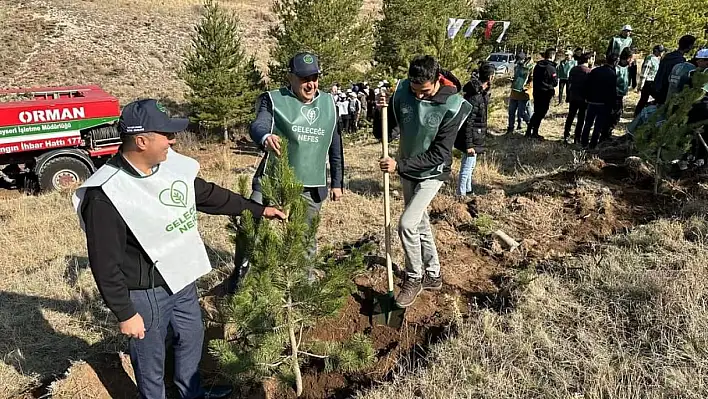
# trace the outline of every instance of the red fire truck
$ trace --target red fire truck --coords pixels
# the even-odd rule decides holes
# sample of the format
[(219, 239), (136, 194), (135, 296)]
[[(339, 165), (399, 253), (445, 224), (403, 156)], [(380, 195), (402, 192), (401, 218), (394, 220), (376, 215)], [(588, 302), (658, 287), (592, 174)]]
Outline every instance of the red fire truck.
[(3, 179), (7, 182), (23, 181), (24, 188), (37, 187), (44, 192), (83, 181), (118, 150), (120, 143), (117, 124), (120, 114), (119, 100), (95, 85), (81, 86), (0, 90), (0, 165)]

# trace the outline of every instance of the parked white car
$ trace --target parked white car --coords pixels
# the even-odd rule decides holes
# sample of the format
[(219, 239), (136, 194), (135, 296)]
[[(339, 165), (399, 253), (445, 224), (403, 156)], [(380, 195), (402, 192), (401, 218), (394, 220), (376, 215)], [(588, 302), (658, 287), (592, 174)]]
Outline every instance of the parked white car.
[(507, 75), (513, 73), (514, 66), (515, 60), (515, 55), (512, 53), (492, 53), (487, 57), (486, 61), (495, 67), (497, 75)]

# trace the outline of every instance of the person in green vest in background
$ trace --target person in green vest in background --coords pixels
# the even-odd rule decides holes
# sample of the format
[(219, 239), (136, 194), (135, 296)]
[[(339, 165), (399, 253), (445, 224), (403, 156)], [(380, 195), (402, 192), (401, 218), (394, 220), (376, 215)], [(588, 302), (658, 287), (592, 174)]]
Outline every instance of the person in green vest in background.
[(689, 81), (692, 72), (697, 69), (699, 61), (697, 57), (688, 61), (678, 64), (672, 68), (668, 81), (668, 87), (666, 99), (667, 103), (673, 95), (680, 93)]
[[(409, 64), (408, 78), (400, 81), (393, 92), (387, 112), (389, 131), (396, 128), (400, 130), (399, 153), (397, 159), (388, 157), (379, 159), (378, 168), (382, 171), (390, 173), (397, 172), (401, 179), (405, 206), (399, 222), (398, 230), (405, 256), (406, 278), (396, 300), (397, 305), (403, 308), (410, 306), (423, 290), (440, 290), (442, 285), (440, 264), (427, 208), (444, 183), (450, 176), (453, 146), (460, 130), (473, 107), (460, 94), (461, 86), (459, 80), (450, 73), (442, 70), (438, 62), (433, 56), (416, 56)], [(382, 97), (379, 105), (386, 106), (387, 98)]]
[(631, 36), (632, 32), (632, 27), (629, 25), (624, 25), (621, 32), (619, 36), (613, 37), (610, 41), (608, 47), (606, 51), (606, 57), (613, 53), (621, 54), (624, 49), (632, 47), (633, 40)]
[(646, 57), (643, 62), (638, 87), (638, 89), (641, 93), (640, 98), (637, 104), (634, 113), (634, 117), (638, 116), (641, 111), (647, 104), (650, 96), (655, 96), (654, 89), (654, 82), (662, 56), (665, 51), (664, 45), (655, 45), (651, 54)]
[[(564, 90), (568, 84), (570, 70), (577, 65), (577, 61), (573, 59), (573, 53), (570, 49), (565, 52), (565, 59), (560, 62), (558, 68), (557, 67), (559, 82), (559, 92), (558, 105), (562, 104), (563, 100)], [(567, 98), (566, 97), (566, 102), (569, 102)]]
[[(251, 199), (262, 204), (264, 200), (262, 195), (260, 182), (270, 158), (274, 156), (280, 156), (281, 140), (287, 138), (290, 166), (294, 169), (296, 177), (304, 184), (303, 196), (308, 203), (307, 220), (310, 224), (319, 213), (323, 203), (329, 195), (333, 201), (339, 201), (343, 194), (343, 172), (344, 168), (341, 132), (338, 127), (335, 102), (331, 94), (319, 90), (319, 76), (321, 71), (317, 55), (307, 52), (301, 52), (289, 59), (287, 79), (288, 85), (262, 94), (256, 102), (257, 108), (256, 119), (250, 124), (250, 137), (267, 151), (253, 178)], [(227, 290), (232, 293), (237, 289), (238, 283), (248, 270), (248, 261), (237, 247), (235, 259), (235, 270), (227, 282)], [(327, 164), (328, 160), (330, 172), (329, 184), (331, 189), (328, 194)], [(309, 249), (310, 254), (315, 255), (316, 246)]]
[(521, 130), (521, 119), (528, 124), (531, 118), (530, 112), (526, 112), (530, 99), (530, 81), (531, 73), (535, 65), (532, 57), (527, 57), (524, 52), (520, 52), (517, 56), (511, 88), (511, 92), (509, 97), (508, 122), (507, 135), (514, 132), (515, 119), (518, 121), (517, 130)]
[(610, 123), (607, 126), (603, 136), (601, 136), (601, 141), (605, 141), (610, 139), (612, 135), (612, 132), (619, 123), (623, 113), (624, 107), (624, 98), (627, 94), (630, 86), (629, 71), (629, 67), (633, 57), (632, 50), (627, 46), (620, 55), (619, 61), (615, 68), (617, 80), (616, 81), (616, 101), (611, 111)]

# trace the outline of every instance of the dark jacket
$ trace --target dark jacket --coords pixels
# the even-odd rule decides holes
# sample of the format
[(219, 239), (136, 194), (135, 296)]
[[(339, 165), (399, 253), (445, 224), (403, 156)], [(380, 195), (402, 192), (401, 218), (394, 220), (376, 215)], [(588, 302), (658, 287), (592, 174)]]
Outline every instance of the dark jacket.
[(613, 106), (617, 100), (617, 81), (616, 72), (614, 66), (604, 65), (593, 69), (588, 76), (584, 92), (587, 103), (602, 104), (609, 106)]
[[(99, 290), (107, 306), (121, 322), (137, 314), (129, 296), (129, 290), (141, 290), (166, 285), (163, 278), (137, 240), (109, 198), (100, 187), (92, 187), (86, 191), (80, 210), (85, 222), (89, 263)], [(259, 219), (264, 211), (264, 207), (237, 194), (197, 177), (194, 182), (194, 186), (197, 210), (208, 214), (229, 215), (240, 215), (245, 209), (250, 211)], [(133, 175), (139, 175), (125, 160), (120, 153), (107, 162)]]
[(656, 94), (656, 99), (659, 104), (663, 104), (665, 101), (668, 93), (669, 85), (669, 78), (673, 67), (681, 63), (686, 62), (686, 60), (683, 53), (677, 50), (665, 55), (660, 62), (654, 81), (654, 90)]
[(533, 71), (533, 89), (534, 93), (554, 91), (559, 82), (557, 74), (556, 63), (549, 60), (543, 59), (536, 64)]
[[(398, 171), (399, 175), (412, 172), (424, 171), (436, 167), (441, 164), (445, 165), (442, 174), (436, 177), (437, 180), (445, 180), (449, 179), (452, 161), (452, 151), (459, 129), (463, 122), (462, 114), (458, 114), (455, 118), (448, 123), (443, 129), (439, 130), (433, 141), (427, 151), (417, 156), (398, 160)], [(429, 101), (445, 104), (449, 97), (458, 93), (461, 89), (461, 85), (459, 81), (451, 72), (443, 70), (439, 77), (441, 86), (437, 93)], [(398, 128), (397, 122), (394, 113), (393, 107), (389, 106), (387, 109), (387, 117), (389, 133), (389, 138), (394, 130)], [(381, 137), (380, 126), (378, 132), (374, 131), (374, 137)], [(408, 176), (403, 178), (411, 179)]]
[(591, 69), (585, 65), (577, 65), (570, 70), (569, 77), (568, 100), (572, 102), (584, 102), (586, 99), (584, 95), (586, 85)]
[[(271, 134), (273, 123), (273, 107), (272, 102), (268, 93), (264, 93), (256, 100), (256, 119), (250, 124), (249, 132), (251, 139), (265, 150), (262, 144), (262, 140), (266, 135)], [(343, 150), (341, 131), (339, 124), (337, 124), (329, 150), (330, 184), (331, 188), (343, 188), (343, 173), (344, 169)], [(311, 194), (314, 201), (318, 203), (324, 201), (328, 195), (328, 188), (325, 186), (321, 187), (305, 188)], [(253, 182), (253, 191), (261, 191), (259, 176), (262, 176), (265, 168), (265, 156), (258, 167)]]
[(488, 107), (490, 96), (489, 90), (483, 90), (481, 82), (474, 76), (463, 88), (464, 93), (464, 97), (472, 106), (472, 110), (459, 132), (455, 141), (455, 148), (466, 154), (468, 148), (474, 148), (476, 153), (480, 154), (484, 152), (485, 140), (485, 136), (487, 132), (487, 123)]

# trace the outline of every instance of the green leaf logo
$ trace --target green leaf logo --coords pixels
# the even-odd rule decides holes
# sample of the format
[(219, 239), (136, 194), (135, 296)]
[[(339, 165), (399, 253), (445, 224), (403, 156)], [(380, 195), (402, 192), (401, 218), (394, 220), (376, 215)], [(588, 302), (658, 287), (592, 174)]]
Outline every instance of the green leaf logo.
[(180, 180), (173, 182), (170, 187), (161, 191), (159, 195), (159, 200), (164, 206), (187, 208), (187, 201), (188, 187), (186, 183)]
[(306, 119), (309, 124), (312, 125), (316, 122), (320, 115), (320, 109), (317, 107), (312, 107), (304, 106), (302, 107), (301, 108), (301, 113)]
[(307, 64), (312, 64), (314, 62), (314, 58), (310, 55), (308, 54), (303, 57), (303, 62)]
[(156, 102), (156, 106), (158, 110), (164, 113), (167, 113), (167, 111), (163, 104)]

